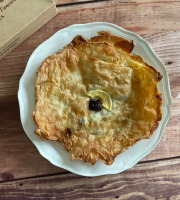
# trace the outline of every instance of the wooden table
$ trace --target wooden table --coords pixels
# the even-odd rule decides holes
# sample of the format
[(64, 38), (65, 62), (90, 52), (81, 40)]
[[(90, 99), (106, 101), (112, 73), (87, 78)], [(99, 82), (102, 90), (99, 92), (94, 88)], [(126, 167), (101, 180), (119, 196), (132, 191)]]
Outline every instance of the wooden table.
[[(163, 200), (167, 199), (174, 200), (180, 199), (180, 1), (160, 0), (143, 1), (139, 0), (127, 0), (123, 1), (117, 0), (56, 0), (56, 2), (59, 14), (7, 56), (0, 61), (0, 199), (6, 200), (13, 199), (40, 199), (44, 200), (51, 199), (113, 199), (117, 198), (130, 200), (159, 199)], [(35, 48), (57, 31), (72, 24), (92, 22), (95, 21), (105, 21), (114, 23), (124, 28), (139, 34), (150, 43), (165, 65), (169, 74), (172, 95), (173, 99), (172, 112), (170, 120), (166, 128), (162, 139), (158, 146), (147, 156), (132, 168), (120, 174), (103, 176), (90, 178), (79, 176), (62, 169), (55, 167), (40, 155), (35, 147), (27, 137), (22, 128), (20, 120), (17, 96), (18, 86), (19, 80), (24, 70), (29, 57)]]

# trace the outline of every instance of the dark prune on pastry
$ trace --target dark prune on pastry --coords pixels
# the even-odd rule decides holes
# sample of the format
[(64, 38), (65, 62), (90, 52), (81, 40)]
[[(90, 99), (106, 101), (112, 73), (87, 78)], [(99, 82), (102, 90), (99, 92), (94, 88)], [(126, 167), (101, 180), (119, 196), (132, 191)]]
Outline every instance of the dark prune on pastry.
[(89, 104), (89, 109), (91, 110), (98, 111), (102, 110), (102, 103), (100, 99), (98, 98), (94, 98), (96, 99), (90, 99)]

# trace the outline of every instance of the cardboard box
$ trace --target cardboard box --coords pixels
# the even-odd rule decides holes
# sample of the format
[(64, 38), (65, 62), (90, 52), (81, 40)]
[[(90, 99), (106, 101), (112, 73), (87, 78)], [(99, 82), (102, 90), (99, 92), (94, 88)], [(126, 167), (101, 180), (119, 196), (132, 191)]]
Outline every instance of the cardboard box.
[(1, 59), (8, 54), (14, 49), (21, 43), (45, 24), (47, 22), (55, 16), (57, 15), (57, 12), (55, 4), (52, 0), (0, 0), (0, 59)]

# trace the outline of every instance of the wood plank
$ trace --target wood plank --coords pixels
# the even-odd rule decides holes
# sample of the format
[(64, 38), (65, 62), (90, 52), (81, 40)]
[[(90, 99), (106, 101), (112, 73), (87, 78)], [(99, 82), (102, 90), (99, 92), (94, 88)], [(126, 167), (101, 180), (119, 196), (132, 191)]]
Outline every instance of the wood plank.
[(16, 94), (11, 96), (5, 96), (0, 98), (0, 134), (1, 132), (0, 141), (0, 147), (1, 145), (0, 152), (0, 181), (7, 180), (11, 180), (15, 178), (26, 177), (35, 175), (50, 174), (65, 171), (62, 169), (60, 169), (52, 165), (45, 159), (41, 156), (35, 147), (30, 141), (24, 132), (20, 120), (18, 103)]
[(143, 38), (148, 41), (158, 55), (162, 60), (167, 68), (168, 74), (175, 74), (180, 73), (180, 58), (179, 56), (180, 46), (179, 40), (180, 42), (180, 31), (178, 30), (176, 31), (172, 31), (168, 33), (158, 33), (152, 34), (142, 35)]
[[(12, 71), (15, 69), (14, 73), (18, 75), (16, 81), (11, 83), (15, 86), (20, 77), (22, 70), (18, 68), (19, 64), (25, 66), (29, 56), (29, 53), (39, 44), (44, 40), (51, 36), (54, 32), (66, 26), (70, 25), (74, 23), (84, 23), (92, 21), (107, 21), (116, 23), (119, 25), (139, 33), (159, 32), (166, 31), (170, 29), (179, 29), (180, 27), (179, 22), (180, 14), (179, 10), (180, 4), (177, 2), (172, 2), (169, 7), (169, 3), (164, 4), (160, 3), (153, 4), (151, 3), (138, 3), (124, 4), (119, 1), (111, 1), (109, 2), (103, 2), (85, 5), (81, 6), (71, 6), (64, 8), (59, 8), (60, 14), (49, 23), (40, 30), (44, 30), (38, 35), (37, 33), (35, 38), (31, 38), (24, 44), (28, 44), (29, 50), (27, 53), (27, 46), (25, 52), (22, 51), (22, 49), (16, 53), (21, 53), (18, 58), (13, 57), (10, 61), (14, 68), (7, 69)], [(8, 83), (1, 81), (1, 85), (8, 94), (14, 89), (10, 87), (11, 82), (9, 79)], [(131, 18), (126, 14), (132, 12), (132, 9), (136, 13), (136, 17)], [(14, 62), (18, 62), (17, 66), (18, 67), (14, 66)], [(6, 60), (4, 61), (10, 62), (7, 56), (8, 61)], [(106, 16), (108, 16), (108, 21), (106, 17)], [(135, 22), (131, 21), (135, 19)], [(23, 48), (24, 46), (19, 47)], [(148, 25), (148, 27), (144, 26)], [(11, 79), (11, 77), (8, 78)]]
[[(73, 4), (81, 2), (83, 4), (85, 2), (89, 2), (89, 3), (101, 1), (116, 1), (114, 0), (54, 0), (55, 4), (58, 5), (69, 4)], [(136, 3), (134, 2), (139, 3), (151, 3), (164, 2), (162, 3), (167, 2), (171, 3), (174, 2), (180, 2), (179, 0), (172, 0), (174, 1), (168, 0), (145, 0), (147, 1), (139, 0), (125, 0), (118, 2), (121, 3)]]
[[(150, 160), (152, 156), (154, 159), (155, 157), (160, 158), (158, 155), (163, 155), (161, 154), (168, 155), (170, 157), (176, 154), (176, 156), (180, 155), (180, 136), (179, 138), (180, 130), (180, 56), (178, 55), (180, 51), (180, 43), (177, 41), (180, 41), (180, 34), (179, 30), (174, 32), (165, 33), (161, 33), (150, 35), (143, 35), (142, 37), (148, 41), (150, 43), (157, 54), (162, 60), (164, 63), (168, 72), (170, 81), (171, 92), (173, 100), (173, 103), (171, 111), (171, 117), (166, 129), (163, 137), (162, 140), (155, 150), (151, 152), (151, 154), (147, 156), (144, 160)], [(166, 144), (172, 146), (171, 153), (167, 148)], [(169, 144), (173, 141), (177, 141), (177, 143), (171, 144)]]
[[(31, 143), (24, 133), (20, 123), (18, 105), (16, 96), (18, 88), (18, 82), (23, 72), (28, 59), (33, 50), (41, 43), (58, 30), (72, 23), (90, 22), (93, 17), (91, 17), (93, 10), (99, 10), (100, 14), (107, 12), (106, 5), (102, 2), (93, 4), (94, 9), (89, 6), (83, 7), (76, 6), (68, 8), (66, 13), (66, 9), (61, 9), (62, 13), (48, 23), (31, 37), (23, 43), (7, 57), (0, 61), (1, 72), (0, 73), (0, 121), (1, 135), (0, 146), (2, 147), (0, 150), (0, 159), (4, 161), (0, 163), (1, 174), (0, 174), (1, 180), (10, 180), (14, 178), (29, 177), (38, 175), (56, 173), (63, 170), (56, 168), (40, 156), (36, 149)], [(160, 158), (164, 158), (178, 156), (180, 151), (180, 140), (179, 138), (180, 126), (179, 107), (180, 109), (179, 78), (179, 57), (180, 59), (179, 50), (180, 43), (179, 36), (179, 31), (155, 34), (147, 34), (148, 32), (152, 33), (160, 31), (161, 32), (169, 30), (165, 25), (165, 29), (158, 28), (158, 25), (153, 31), (151, 26), (149, 29), (138, 28), (136, 23), (133, 25), (134, 31), (143, 33), (143, 37), (148, 40), (163, 61), (167, 65), (167, 69), (170, 74), (170, 79), (173, 98), (172, 116), (162, 140), (156, 149), (143, 160), (152, 160)], [(122, 10), (118, 4), (117, 8), (117, 12), (108, 13), (112, 21), (117, 17), (120, 18), (121, 14), (118, 13)], [(174, 19), (179, 16), (177, 12), (178, 4), (173, 3), (170, 7), (171, 12), (172, 10), (171, 6), (174, 6)], [(165, 19), (170, 25), (168, 26), (172, 27), (172, 14), (170, 14), (170, 21), (167, 16)], [(109, 4), (108, 2), (108, 7), (111, 11), (115, 10), (115, 3)], [(167, 15), (167, 8), (163, 10), (161, 6), (160, 15)], [(129, 21), (129, 16), (125, 14), (123, 19), (128, 25)], [(127, 13), (130, 9), (129, 5), (123, 7), (123, 14), (127, 8)], [(136, 6), (142, 9), (143, 5), (132, 4), (133, 10)], [(152, 5), (148, 5), (152, 14)], [(141, 15), (136, 16), (141, 22)], [(96, 13), (93, 20), (98, 19)], [(117, 24), (121, 26), (121, 21), (119, 20)], [(69, 14), (71, 10), (72, 9), (73, 16)], [(146, 21), (151, 20), (149, 15), (149, 17)], [(104, 15), (99, 17), (103, 19)], [(175, 28), (179, 29), (179, 25)], [(135, 9), (136, 12), (139, 9)]]
[[(123, 1), (117, 0), (109, 0), (98, 2), (98, 0), (57, 0), (59, 15), (52, 20), (22, 44), (8, 56), (0, 62), (0, 129), (1, 133), (0, 140), (0, 181), (11, 181), (4, 183), (0, 183), (0, 199), (10, 200), (13, 199), (96, 199), (162, 199), (180, 200), (180, 159), (169, 159), (169, 157), (175, 157), (180, 156), (180, 93), (179, 89), (180, 83), (180, 57), (179, 53), (180, 37), (180, 23), (179, 19), (180, 15), (180, 1), (158, 0), (138, 1), (130, 0)], [(18, 88), (18, 83), (30, 55), (37, 46), (57, 31), (62, 28), (75, 23), (86, 23), (93, 21), (108, 21), (116, 24), (140, 34), (150, 42), (156, 52), (164, 62), (170, 75), (170, 80), (173, 99), (172, 115), (160, 144), (156, 147), (154, 151), (133, 168), (118, 175), (106, 176), (91, 178), (87, 178), (75, 175), (58, 168), (52, 165), (41, 156), (25, 134), (20, 123), (18, 103), (16, 95)], [(159, 161), (151, 161), (158, 159), (168, 159)], [(34, 177), (46, 175), (40, 178)]]
[[(0, 96), (13, 95), (17, 94), (19, 80), (24, 70), (29, 57), (35, 48), (54, 33), (62, 27), (58, 27), (54, 24), (54, 20), (46, 25), (37, 32), (18, 47), (9, 55), (4, 58), (0, 61), (0, 65), (1, 69), (0, 76)], [(177, 72), (179, 72), (180, 64), (180, 50), (179, 52), (180, 44), (180, 31), (170, 31), (172, 32), (142, 35), (152, 46), (162, 60), (166, 65), (169, 74), (174, 74), (175, 77), (178, 76)], [(173, 77), (171, 80), (171, 84), (175, 84), (173, 80), (179, 80), (178, 77), (176, 78)], [(180, 82), (177, 82), (177, 86), (178, 84)]]
[(89, 2), (90, 3), (94, 1), (95, 0), (54, 0), (55, 4), (57, 5), (70, 4), (81, 3), (85, 2)]
[[(37, 45), (50, 36), (54, 30), (49, 29), (50, 25), (44, 27), (27, 40), (8, 56), (2, 60), (0, 62), (1, 69), (5, 69), (0, 71), (0, 129), (1, 133), (0, 146), (0, 160), (3, 160), (0, 163), (0, 180), (11, 180), (15, 178), (30, 177), (39, 175), (55, 173), (65, 171), (50, 164), (50, 163), (40, 156), (37, 150), (25, 134), (22, 128), (20, 121), (18, 103), (16, 94), (17, 94), (19, 79), (23, 72), (27, 61), (31, 53)], [(143, 38), (147, 39), (160, 57), (164, 62), (170, 75), (171, 90), (173, 98), (172, 115), (162, 139), (158, 146), (146, 157), (142, 160), (152, 160), (164, 158), (180, 156), (180, 139), (179, 135), (180, 131), (180, 93), (179, 89), (180, 83), (180, 61), (179, 63), (180, 53), (179, 49), (180, 45), (180, 32), (178, 31), (172, 32), (143, 35)], [(53, 28), (53, 21), (50, 23)]]
[(105, 21), (113, 23), (118, 25), (129, 30), (140, 34), (147, 33), (154, 33), (180, 29), (180, 11), (179, 13), (180, 7), (180, 1), (168, 1), (164, 2), (162, 1), (152, 2), (150, 1), (146, 2), (139, 1), (135, 2), (133, 1), (128, 3), (126, 2), (124, 3), (120, 0), (114, 1), (105, 1), (94, 3), (76, 5), (72, 6), (60, 7), (58, 9), (59, 15), (55, 18), (57, 24), (61, 24), (64, 28), (64, 21), (66, 26), (76, 23), (86, 23), (96, 21)]
[(109, 175), (91, 178), (79, 176), (71, 173), (45, 177), (39, 178), (33, 178), (25, 180), (21, 180), (3, 183), (0, 184), (0, 198), (4, 200), (25, 199), (86, 199), (119, 199), (123, 200), (130, 199), (138, 199), (138, 200), (142, 199), (155, 200), (153, 199), (166, 200), (164, 199), (178, 200), (180, 193), (180, 159), (172, 159), (174, 160), (160, 161), (156, 162), (139, 164), (132, 168), (120, 174), (114, 175)]

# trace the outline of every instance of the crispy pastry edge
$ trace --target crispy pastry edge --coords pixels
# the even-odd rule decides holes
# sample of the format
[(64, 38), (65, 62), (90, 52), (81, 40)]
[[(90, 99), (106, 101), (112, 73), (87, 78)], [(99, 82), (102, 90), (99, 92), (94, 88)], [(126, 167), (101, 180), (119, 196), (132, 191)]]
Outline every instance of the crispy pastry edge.
[[(149, 134), (148, 134), (143, 138), (138, 139), (132, 142), (129, 146), (122, 149), (115, 154), (109, 159), (102, 158), (100, 155), (97, 159), (87, 160), (83, 157), (79, 158), (80, 157), (73, 159), (76, 160), (81, 160), (85, 162), (89, 162), (93, 165), (96, 163), (99, 158), (105, 163), (105, 164), (110, 165), (113, 163), (116, 156), (123, 152), (131, 146), (133, 145), (142, 139), (148, 139), (152, 136), (154, 131), (158, 128), (159, 124), (160, 119), (161, 121), (162, 115), (162, 108), (161, 110), (162, 102), (162, 96), (158, 91), (157, 87), (155, 88), (156, 98), (158, 98), (159, 99), (157, 107), (157, 116), (152, 125), (149, 131), (148, 130)], [(119, 37), (119, 39), (120, 38), (121, 41), (115, 45), (115, 47), (120, 48), (121, 48), (128, 53), (134, 58), (136, 57), (148, 67), (152, 69), (157, 75), (157, 82), (159, 82), (162, 78), (162, 76), (158, 70), (144, 62), (141, 56), (132, 56), (131, 53), (135, 45), (133, 41), (130, 41), (124, 38)], [(112, 36), (117, 38), (118, 36), (113, 35), (108, 32), (104, 31), (100, 31), (99, 33), (98, 31), (99, 36), (96, 36), (90, 39), (90, 40), (84, 38), (82, 39), (88, 42), (92, 39), (95, 43), (96, 42), (99, 40), (97, 38), (101, 36), (108, 38)], [(38, 135), (43, 139), (47, 139), (48, 134), (47, 134), (43, 132), (38, 128), (37, 128), (35, 132)], [(59, 140), (64, 146), (67, 151), (66, 143), (64, 141), (57, 139), (53, 139), (55, 140)], [(35, 116), (36, 108), (35, 111), (33, 113), (33, 118), (35, 122), (37, 125), (38, 126), (38, 122), (36, 121)], [(36, 100), (37, 102), (37, 95), (35, 92)], [(40, 66), (45, 62), (44, 60), (43, 62)], [(50, 56), (47, 58), (46, 58), (47, 60)], [(126, 46), (127, 44), (127, 48)]]

